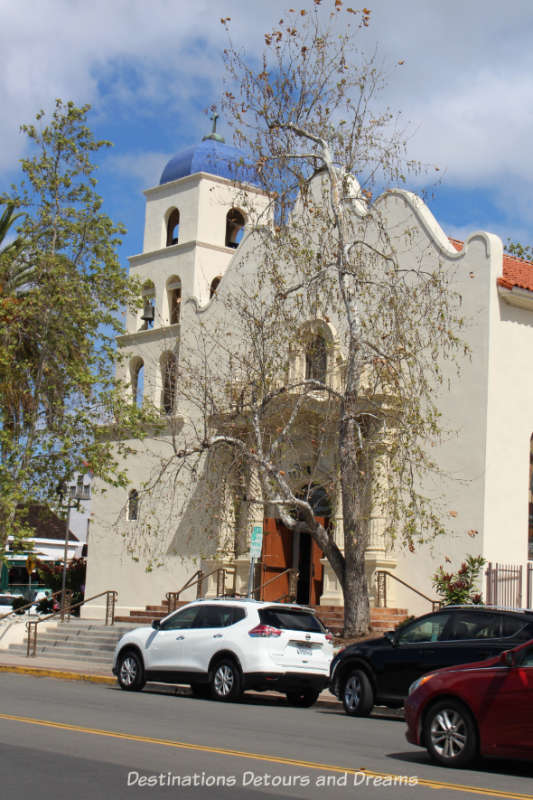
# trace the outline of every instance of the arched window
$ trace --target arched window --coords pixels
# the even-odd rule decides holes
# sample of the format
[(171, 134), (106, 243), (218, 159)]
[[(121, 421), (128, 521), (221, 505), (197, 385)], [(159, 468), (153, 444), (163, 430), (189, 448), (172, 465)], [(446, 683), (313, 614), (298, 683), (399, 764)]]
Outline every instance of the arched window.
[(245, 221), (243, 214), (237, 209), (233, 208), (227, 213), (226, 220), (226, 230), (225, 243), (226, 247), (237, 248), (243, 236)]
[(215, 293), (216, 292), (221, 280), (221, 276), (216, 276), (212, 281), (210, 287), (210, 298), (212, 298)]
[(179, 278), (174, 276), (168, 279), (166, 287), (167, 289), (168, 316), (169, 324), (178, 324), (180, 319), (181, 295), (181, 282)]
[(154, 327), (155, 311), (155, 288), (154, 284), (150, 279), (143, 284), (142, 291), (142, 299), (143, 303), (141, 317), (142, 323), (140, 329), (145, 330), (150, 329)]
[(139, 497), (138, 492), (135, 488), (129, 491), (128, 500), (128, 520), (138, 520), (138, 513)]
[(139, 357), (135, 357), (130, 362), (130, 378), (133, 403), (139, 407), (142, 405), (144, 392), (144, 361)]
[(176, 356), (172, 353), (164, 353), (161, 358), (161, 373), (163, 389), (162, 392), (162, 409), (166, 415), (170, 415), (174, 413), (175, 409), (176, 397), (177, 365)]
[(316, 335), (310, 341), (307, 346), (305, 356), (305, 376), (306, 380), (313, 380), (322, 383), (326, 383), (327, 373), (327, 348), (325, 339), (320, 335)]
[(178, 243), (179, 235), (179, 227), (180, 217), (178, 209), (173, 209), (170, 214), (168, 218), (167, 225), (167, 232), (166, 245), (167, 247)]

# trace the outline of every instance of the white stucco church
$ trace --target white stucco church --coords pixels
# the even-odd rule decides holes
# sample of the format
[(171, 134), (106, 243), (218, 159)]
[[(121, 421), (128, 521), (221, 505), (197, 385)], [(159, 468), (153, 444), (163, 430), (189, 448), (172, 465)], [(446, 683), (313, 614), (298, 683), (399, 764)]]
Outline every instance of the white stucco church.
[[(147, 190), (143, 252), (130, 258), (130, 269), (143, 285), (143, 305), (137, 315), (128, 314), (125, 333), (117, 340), (122, 359), (118, 367), (134, 401), (148, 400), (161, 410), (164, 429), (133, 445), (126, 464), (132, 488), (94, 492), (86, 597), (110, 589), (118, 590), (118, 614), (160, 603), (167, 593), (177, 591), (199, 570), (211, 574), (202, 591), (212, 596), (222, 589), (215, 568), (225, 567), (223, 592), (245, 593), (248, 581), (252, 527), (263, 526), (264, 536), (260, 562), (261, 580), (291, 568), (297, 569), (296, 600), (326, 607), (342, 605), (342, 594), (334, 573), (315, 543), (301, 536), (295, 542), (269, 508), (242, 504), (233, 514), (215, 519), (206, 510), (201, 486), (197, 487), (186, 518), (174, 512), (175, 494), (158, 489), (150, 500), (147, 486), (164, 463), (172, 441), (183, 435), (175, 385), (185, 343), (200, 325), (225, 311), (217, 299), (254, 271), (253, 223), (268, 208), (268, 198), (254, 181), (254, 174), (238, 151), (214, 133), (195, 146), (179, 153), (164, 167), (159, 185)], [(526, 581), (533, 561), (533, 529), (531, 525), (531, 438), (533, 431), (533, 372), (528, 365), (533, 346), (533, 266), (504, 254), (501, 239), (487, 232), (473, 232), (463, 244), (449, 239), (421, 199), (404, 190), (392, 190), (376, 200), (393, 240), (407, 224), (416, 231), (417, 253), (405, 256), (438, 260), (453, 269), (455, 286), (461, 295), (471, 353), (451, 391), (442, 395), (440, 406), (445, 421), (455, 433), (440, 446), (436, 458), (453, 480), (447, 489), (450, 534), (410, 553), (384, 540), (378, 520), (373, 528), (367, 558), (372, 603), (384, 602), (377, 594), (376, 572), (385, 570), (402, 581), (387, 580), (387, 605), (420, 614), (431, 609), (426, 600), (405, 584), (432, 598), (431, 576), (447, 556), (455, 569), (466, 554), (481, 555), (489, 562), (523, 568), (523, 606), (527, 603)], [(317, 481), (316, 514), (328, 518), (335, 531), (342, 529), (337, 490), (326, 492)], [(329, 381), (340, 380), (336, 364), (342, 360), (342, 346), (337, 344), (335, 362), (328, 358)], [(305, 447), (291, 478), (295, 484), (305, 479)], [(335, 339), (334, 326), (316, 319), (313, 323), (325, 338)], [(86, 610), (86, 616), (103, 616), (105, 604), (95, 600)], [(193, 599), (197, 589), (192, 585), (179, 599)], [(265, 588), (264, 599), (276, 599)]]

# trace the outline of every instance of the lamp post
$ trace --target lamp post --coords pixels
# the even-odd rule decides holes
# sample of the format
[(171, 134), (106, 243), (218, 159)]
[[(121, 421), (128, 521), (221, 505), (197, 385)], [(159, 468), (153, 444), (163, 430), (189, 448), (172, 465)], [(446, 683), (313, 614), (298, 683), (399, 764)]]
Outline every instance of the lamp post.
[(70, 531), (70, 510), (79, 508), (80, 500), (85, 499), (85, 492), (83, 484), (77, 481), (75, 485), (67, 485), (65, 481), (59, 485), (58, 489), (61, 505), (64, 505), (63, 501), (66, 493), (67, 497), (67, 505), (66, 503), (67, 512), (64, 547), (64, 554), (62, 574), (61, 601), (61, 621), (64, 621), (66, 606), (66, 578), (67, 568), (68, 546)]

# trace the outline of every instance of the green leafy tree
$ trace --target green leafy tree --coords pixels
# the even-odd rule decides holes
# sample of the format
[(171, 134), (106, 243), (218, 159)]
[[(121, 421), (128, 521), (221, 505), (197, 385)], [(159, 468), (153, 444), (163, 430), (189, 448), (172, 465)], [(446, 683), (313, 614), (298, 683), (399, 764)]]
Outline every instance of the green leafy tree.
[(29, 534), (19, 516), (30, 500), (54, 505), (57, 485), (84, 466), (105, 481), (124, 484), (126, 477), (118, 468), (119, 447), (112, 444), (128, 432), (139, 432), (144, 412), (127, 401), (114, 373), (114, 336), (121, 330), (120, 318), (123, 307), (136, 305), (139, 292), (118, 260), (116, 250), (124, 230), (105, 214), (96, 187), (94, 156), (110, 143), (96, 140), (87, 125), (88, 106), (80, 107), (58, 100), (48, 121), (41, 111), (33, 124), (21, 127), (31, 143), (31, 155), (22, 160), (22, 179), (0, 199), (6, 209), (2, 217), (3, 231), (17, 218), (17, 240), (0, 254), (0, 553), (4, 548), (7, 536)]

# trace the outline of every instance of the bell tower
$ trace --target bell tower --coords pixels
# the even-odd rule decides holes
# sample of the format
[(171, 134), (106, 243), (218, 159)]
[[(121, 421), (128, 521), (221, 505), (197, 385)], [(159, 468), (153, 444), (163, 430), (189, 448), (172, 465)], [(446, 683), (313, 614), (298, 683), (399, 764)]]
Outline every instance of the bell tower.
[(165, 388), (165, 370), (176, 373), (180, 330), (181, 305), (187, 298), (195, 298), (200, 307), (209, 303), (233, 258), (246, 229), (267, 206), (268, 198), (261, 189), (254, 168), (239, 150), (227, 144), (217, 131), (215, 114), (212, 131), (200, 143), (179, 152), (164, 166), (159, 185), (145, 191), (146, 204), (143, 252), (130, 258), (130, 274), (139, 279), (142, 286), (142, 307), (135, 313), (127, 313), (126, 333), (117, 341), (124, 355), (123, 378), (131, 386), (132, 400), (140, 402), (141, 396), (149, 399), (165, 413), (171, 413), (173, 406), (171, 394)]

